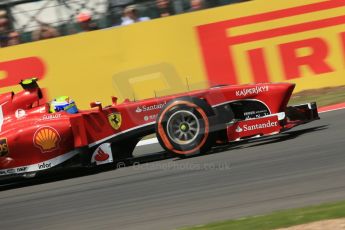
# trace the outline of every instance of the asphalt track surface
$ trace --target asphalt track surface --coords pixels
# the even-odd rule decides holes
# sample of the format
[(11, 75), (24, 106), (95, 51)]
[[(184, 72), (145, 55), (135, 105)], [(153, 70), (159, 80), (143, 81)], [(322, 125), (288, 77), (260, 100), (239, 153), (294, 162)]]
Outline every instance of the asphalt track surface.
[[(317, 204), (345, 199), (345, 109), (321, 114), (321, 119), (281, 135), (258, 141), (238, 144), (216, 149), (212, 154), (183, 160), (173, 158), (86, 175), (82, 173), (70, 172), (61, 177), (36, 181), (14, 184), (2, 184), (0, 188), (0, 226), (1, 230), (14, 229), (149, 229), (173, 229), (189, 225), (202, 224), (212, 221), (243, 217), (250, 215), (259, 215), (278, 210)], [(157, 145), (142, 146), (135, 152), (140, 153), (161, 150)], [(163, 153), (156, 153), (153, 157), (162, 158)]]

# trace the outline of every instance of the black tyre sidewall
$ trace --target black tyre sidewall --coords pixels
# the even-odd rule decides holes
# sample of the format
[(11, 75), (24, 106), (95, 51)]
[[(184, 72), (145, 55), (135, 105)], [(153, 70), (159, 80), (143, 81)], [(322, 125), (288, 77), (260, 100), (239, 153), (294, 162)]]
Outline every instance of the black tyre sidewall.
[[(182, 151), (187, 151), (193, 149), (201, 142), (205, 135), (205, 121), (204, 121), (202, 116), (198, 111), (193, 108), (188, 107), (183, 105), (179, 106), (177, 106), (170, 110), (166, 112), (166, 113), (162, 121), (163, 128), (165, 132), (169, 138), (171, 144), (174, 148), (174, 149)], [(198, 118), (200, 126), (199, 129), (199, 133), (194, 141), (190, 143), (183, 145), (178, 144), (171, 140), (168, 134), (168, 130), (167, 122), (170, 116), (176, 112), (182, 110), (191, 112)]]
[[(168, 151), (180, 157), (186, 157), (195, 155), (203, 153), (209, 149), (212, 145), (214, 141), (214, 134), (210, 132), (211, 121), (209, 117), (214, 115), (212, 108), (205, 102), (198, 98), (183, 97), (171, 101), (164, 106), (158, 115), (156, 128), (157, 138), (162, 147)], [(181, 110), (185, 110), (191, 112), (198, 118), (200, 127), (199, 133), (195, 140), (190, 143), (183, 145), (176, 143), (172, 140), (170, 138), (167, 131), (167, 122), (170, 116), (176, 112)], [(163, 139), (160, 135), (164, 135), (169, 142), (170, 148), (168, 148)], [(203, 140), (204, 142), (198, 149), (197, 147)], [(157, 129), (160, 124), (161, 126), (161, 130)], [(173, 103), (177, 103), (177, 104), (171, 107)], [(204, 126), (208, 123), (208, 127)], [(207, 128), (209, 131), (205, 132)], [(167, 111), (166, 108), (170, 108)], [(161, 133), (163, 130), (163, 134)], [(205, 139), (206, 134), (206, 141)]]

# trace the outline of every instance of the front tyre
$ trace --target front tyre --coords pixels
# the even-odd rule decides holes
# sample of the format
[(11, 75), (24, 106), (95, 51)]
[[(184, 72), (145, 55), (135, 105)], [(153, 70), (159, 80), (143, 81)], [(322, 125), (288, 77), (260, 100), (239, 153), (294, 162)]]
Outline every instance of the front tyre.
[(196, 155), (204, 153), (210, 149), (214, 143), (215, 139), (215, 133), (211, 131), (214, 121), (214, 113), (211, 107), (204, 101), (198, 98), (183, 97), (181, 98), (175, 99), (166, 104), (162, 109), (157, 118), (156, 129), (157, 139), (163, 148), (174, 155), (182, 158)]

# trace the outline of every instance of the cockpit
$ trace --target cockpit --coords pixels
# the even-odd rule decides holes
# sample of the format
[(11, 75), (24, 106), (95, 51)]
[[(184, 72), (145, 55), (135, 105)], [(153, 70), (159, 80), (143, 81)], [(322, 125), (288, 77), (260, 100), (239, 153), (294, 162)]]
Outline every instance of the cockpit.
[(78, 109), (74, 100), (67, 96), (61, 96), (56, 98), (50, 102), (49, 111), (50, 113), (54, 113), (62, 111), (72, 114), (78, 113)]

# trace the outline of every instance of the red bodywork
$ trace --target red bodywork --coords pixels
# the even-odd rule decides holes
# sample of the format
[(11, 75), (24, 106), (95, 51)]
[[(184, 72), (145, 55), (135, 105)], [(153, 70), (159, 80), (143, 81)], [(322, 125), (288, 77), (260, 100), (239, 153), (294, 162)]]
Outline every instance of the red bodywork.
[[(69, 114), (65, 112), (49, 113), (49, 107), (45, 104), (39, 104), (40, 96), (40, 88), (27, 89), (16, 94), (12, 93), (0, 94), (0, 175), (15, 174), (37, 171), (50, 168), (60, 164), (75, 156), (92, 155), (92, 150), (105, 143), (115, 143), (134, 135), (138, 140), (143, 136), (155, 131), (154, 127), (159, 110), (170, 100), (184, 96), (201, 98), (214, 108), (222, 105), (239, 101), (248, 101), (257, 102), (268, 109), (268, 115), (285, 112), (287, 105), (295, 85), (288, 83), (267, 83), (217, 87), (203, 90), (193, 91), (181, 94), (138, 101), (126, 101), (120, 104), (116, 104), (116, 100), (109, 106), (80, 111), (76, 114)], [(101, 148), (95, 159), (108, 159), (104, 152)], [(227, 131), (231, 130), (231, 125)]]

